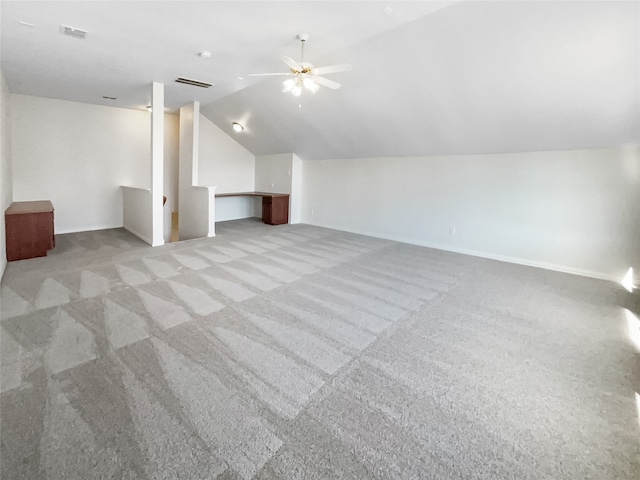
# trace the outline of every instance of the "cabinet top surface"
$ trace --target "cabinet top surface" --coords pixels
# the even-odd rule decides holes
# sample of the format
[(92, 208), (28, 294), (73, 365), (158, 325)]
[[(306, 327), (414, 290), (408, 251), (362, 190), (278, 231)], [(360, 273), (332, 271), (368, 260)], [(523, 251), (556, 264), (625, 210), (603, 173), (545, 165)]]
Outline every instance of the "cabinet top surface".
[(14, 202), (6, 209), (5, 214), (10, 215), (33, 213), (53, 212), (54, 208), (51, 202), (52, 201), (45, 200), (41, 201), (34, 201), (18, 202)]
[(234, 192), (232, 193), (216, 193), (214, 197), (219, 197), (242, 196), (251, 196), (272, 197), (270, 198), (277, 197), (289, 197), (289, 194), (282, 193), (264, 192)]

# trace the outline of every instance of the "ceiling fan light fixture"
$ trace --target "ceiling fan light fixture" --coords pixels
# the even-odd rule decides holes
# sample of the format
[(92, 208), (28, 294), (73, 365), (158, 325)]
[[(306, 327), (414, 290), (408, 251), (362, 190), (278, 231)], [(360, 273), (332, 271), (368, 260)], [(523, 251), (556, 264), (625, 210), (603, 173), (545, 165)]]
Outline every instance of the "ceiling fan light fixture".
[(243, 125), (242, 125), (237, 122), (233, 122), (232, 125), (233, 130), (238, 133), (242, 132), (244, 129)]
[(301, 95), (302, 91), (302, 87), (298, 84), (297, 84), (292, 87), (291, 92), (294, 96), (298, 97)]
[(303, 79), (303, 86), (314, 94), (318, 91), (319, 87), (319, 85), (314, 82), (311, 78), (307, 77)]
[(289, 92), (292, 90), (296, 83), (296, 80), (294, 79), (288, 79), (283, 82), (283, 92)]

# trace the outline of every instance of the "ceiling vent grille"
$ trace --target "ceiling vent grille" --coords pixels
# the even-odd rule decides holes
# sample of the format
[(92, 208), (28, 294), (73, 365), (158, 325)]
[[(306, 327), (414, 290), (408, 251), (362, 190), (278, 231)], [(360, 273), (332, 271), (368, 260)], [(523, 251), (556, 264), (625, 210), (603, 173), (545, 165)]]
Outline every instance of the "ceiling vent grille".
[(83, 30), (63, 25), (60, 25), (60, 33), (64, 35), (79, 39), (85, 39), (88, 33), (88, 32)]
[(203, 88), (208, 88), (212, 86), (212, 84), (207, 83), (194, 80), (181, 77), (180, 77), (175, 80), (176, 83), (180, 83), (198, 87)]

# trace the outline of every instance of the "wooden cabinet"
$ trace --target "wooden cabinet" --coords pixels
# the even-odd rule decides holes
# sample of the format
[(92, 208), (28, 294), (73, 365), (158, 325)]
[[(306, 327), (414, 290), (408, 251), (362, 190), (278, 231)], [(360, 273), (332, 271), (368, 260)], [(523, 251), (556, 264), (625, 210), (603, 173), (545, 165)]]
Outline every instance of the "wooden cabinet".
[(286, 224), (288, 223), (289, 203), (289, 195), (281, 194), (273, 194), (271, 195), (266, 195), (262, 197), (262, 219), (264, 223), (275, 225)]
[(49, 250), (55, 247), (54, 223), (54, 208), (50, 201), (33, 201), (29, 202), (14, 202), (5, 212), (6, 253), (8, 261), (12, 261), (45, 256)]

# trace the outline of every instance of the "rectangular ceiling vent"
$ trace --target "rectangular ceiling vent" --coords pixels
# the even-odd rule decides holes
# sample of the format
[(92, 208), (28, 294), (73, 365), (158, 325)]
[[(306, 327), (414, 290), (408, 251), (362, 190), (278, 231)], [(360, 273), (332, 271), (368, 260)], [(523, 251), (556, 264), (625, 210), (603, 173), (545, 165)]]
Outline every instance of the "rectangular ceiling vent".
[(64, 35), (79, 39), (85, 39), (88, 33), (88, 32), (83, 30), (63, 25), (60, 25), (60, 33)]
[(208, 88), (212, 86), (212, 84), (207, 83), (194, 80), (181, 77), (180, 77), (175, 80), (176, 83), (180, 83), (198, 87), (203, 88)]

